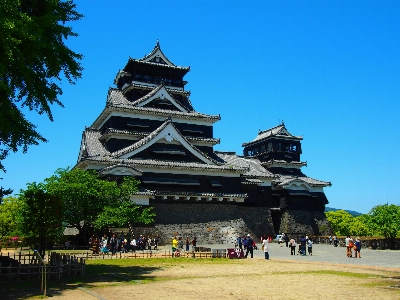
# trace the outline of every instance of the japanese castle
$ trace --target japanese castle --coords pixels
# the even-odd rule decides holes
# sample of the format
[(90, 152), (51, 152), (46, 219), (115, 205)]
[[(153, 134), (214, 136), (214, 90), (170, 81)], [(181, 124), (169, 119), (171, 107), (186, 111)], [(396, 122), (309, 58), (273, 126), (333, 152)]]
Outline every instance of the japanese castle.
[(243, 156), (232, 152), (215, 152), (213, 146), (220, 143), (220, 139), (213, 136), (213, 124), (222, 118), (218, 115), (207, 115), (195, 110), (190, 100), (190, 91), (185, 90), (184, 76), (190, 71), (190, 67), (177, 66), (168, 59), (157, 42), (151, 53), (140, 59), (129, 58), (124, 68), (117, 73), (114, 82), (116, 88), (109, 88), (105, 107), (95, 121), (83, 131), (78, 161), (76, 167), (84, 169), (95, 169), (106, 179), (113, 179), (123, 176), (134, 176), (140, 183), (140, 190), (130, 197), (137, 204), (154, 206), (157, 217), (153, 230), (167, 237), (177, 234), (196, 236), (203, 242), (230, 242), (238, 235), (250, 232), (258, 236), (266, 234), (271, 235), (282, 232), (317, 234), (321, 232), (321, 226), (329, 227), (324, 215), (325, 206), (328, 202), (323, 190), (330, 182), (313, 179), (303, 174), (301, 168), (307, 164), (300, 161), (302, 137), (291, 135), (283, 122), (275, 127), (259, 132), (252, 141), (243, 143)]

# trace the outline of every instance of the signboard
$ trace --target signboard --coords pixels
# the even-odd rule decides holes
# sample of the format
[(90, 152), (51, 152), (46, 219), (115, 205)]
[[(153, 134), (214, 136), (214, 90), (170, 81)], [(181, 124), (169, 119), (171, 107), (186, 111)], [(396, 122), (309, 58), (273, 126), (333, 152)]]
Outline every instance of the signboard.
[(244, 251), (242, 249), (238, 248), (229, 248), (227, 249), (228, 255), (228, 257), (232, 259), (239, 259), (244, 258)]

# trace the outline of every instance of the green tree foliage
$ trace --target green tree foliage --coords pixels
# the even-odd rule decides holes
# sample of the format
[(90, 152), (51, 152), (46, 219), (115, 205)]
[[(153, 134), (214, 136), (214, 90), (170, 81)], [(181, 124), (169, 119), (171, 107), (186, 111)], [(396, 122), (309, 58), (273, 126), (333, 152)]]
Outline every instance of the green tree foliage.
[(341, 236), (345, 236), (350, 235), (350, 232), (351, 226), (353, 222), (354, 217), (349, 213), (343, 210), (338, 210), (336, 211), (330, 211), (325, 213), (326, 216), (332, 228), (336, 235)]
[(21, 191), (20, 198), (22, 202), (20, 210), (20, 232), (24, 235), (25, 239), (30, 241), (34, 245), (39, 245), (39, 253), (43, 256), (47, 245), (57, 240), (62, 235), (63, 229), (62, 221), (64, 205), (60, 196), (47, 193), (43, 184), (32, 183), (28, 185), (26, 190)]
[(124, 227), (130, 222), (145, 224), (150, 224), (154, 222), (155, 214), (152, 212), (153, 208), (151, 207), (144, 207), (131, 202), (122, 202), (118, 207), (112, 207), (108, 206), (104, 208), (104, 211), (99, 214), (95, 222), (94, 221), (94, 226), (97, 230), (111, 225), (119, 227)]
[(369, 216), (368, 223), (369, 227), (375, 232), (385, 237), (390, 239), (392, 242), (392, 247), (395, 238), (400, 236), (400, 206), (395, 205), (393, 204), (389, 205), (385, 204), (383, 205), (379, 205), (372, 208), (368, 215)]
[(78, 226), (81, 221), (91, 224), (95, 222), (99, 214), (107, 207), (119, 208), (122, 203), (130, 201), (130, 195), (137, 191), (137, 181), (132, 177), (125, 175), (121, 182), (105, 180), (99, 177), (97, 171), (93, 170), (82, 170), (77, 168), (72, 170), (66, 169), (57, 169), (55, 175), (45, 180), (47, 191), (51, 194), (59, 196), (63, 201), (65, 208), (63, 221), (73, 225)]
[(12, 197), (4, 198), (2, 203), (0, 203), (0, 239), (6, 235), (14, 235), (18, 234), (17, 229), (18, 212), (21, 206), (21, 202), (19, 198)]
[(80, 19), (84, 17), (75, 10), (76, 5), (71, 0), (0, 0), (0, 138), (0, 170), (5, 169), (1, 162), (5, 159), (10, 150), (15, 152), (21, 147), (26, 153), (28, 146), (47, 141), (36, 130), (36, 126), (27, 120), (21, 109), (33, 110), (40, 114), (46, 114), (52, 122), (53, 118), (50, 106), (54, 104), (63, 105), (57, 98), (63, 93), (60, 87), (61, 74), (72, 84), (80, 77), (83, 69), (79, 62), (83, 56), (74, 52), (65, 45), (64, 41), (71, 37), (77, 36), (66, 23)]

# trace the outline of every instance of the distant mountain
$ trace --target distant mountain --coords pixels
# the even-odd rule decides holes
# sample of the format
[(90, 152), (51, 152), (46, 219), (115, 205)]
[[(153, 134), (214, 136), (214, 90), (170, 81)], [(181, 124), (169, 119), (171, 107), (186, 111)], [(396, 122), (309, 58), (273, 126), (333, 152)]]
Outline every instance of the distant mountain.
[[(363, 214), (355, 211), (348, 210), (344, 210), (347, 212), (356, 217), (357, 216), (359, 216)], [(329, 207), (325, 207), (325, 212), (332, 211), (337, 211), (342, 209), (331, 208)]]

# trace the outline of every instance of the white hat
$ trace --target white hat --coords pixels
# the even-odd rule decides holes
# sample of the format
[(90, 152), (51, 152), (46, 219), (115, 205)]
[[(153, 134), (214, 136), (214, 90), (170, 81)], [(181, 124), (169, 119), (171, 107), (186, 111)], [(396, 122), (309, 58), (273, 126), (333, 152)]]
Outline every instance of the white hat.
[(250, 237), (250, 234), (246, 235), (249, 237)]

